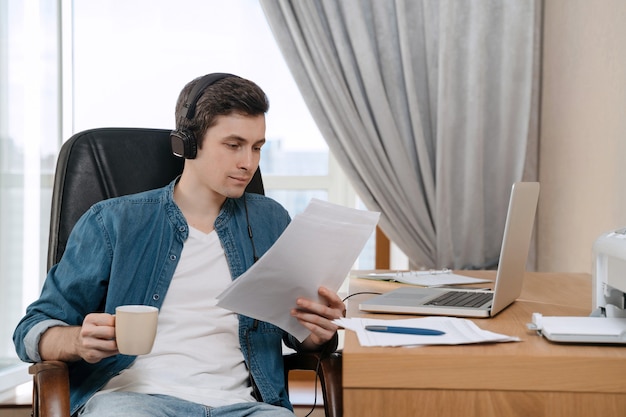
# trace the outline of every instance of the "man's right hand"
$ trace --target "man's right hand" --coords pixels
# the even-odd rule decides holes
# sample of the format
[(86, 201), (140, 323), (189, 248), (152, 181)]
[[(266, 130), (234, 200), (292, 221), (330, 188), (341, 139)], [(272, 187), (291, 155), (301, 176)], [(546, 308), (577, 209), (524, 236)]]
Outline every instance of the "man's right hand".
[(89, 363), (96, 363), (105, 358), (119, 353), (115, 339), (115, 316), (105, 313), (93, 313), (87, 315), (81, 326), (58, 326), (49, 328), (41, 337), (39, 345), (39, 352), (42, 360), (58, 360), (70, 362), (82, 359)]

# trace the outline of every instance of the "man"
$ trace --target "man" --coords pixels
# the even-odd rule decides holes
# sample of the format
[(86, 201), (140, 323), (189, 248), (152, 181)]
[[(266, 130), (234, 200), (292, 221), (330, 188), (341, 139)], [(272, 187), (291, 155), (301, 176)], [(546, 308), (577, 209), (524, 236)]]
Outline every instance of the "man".
[[(76, 224), (60, 262), (50, 270), (39, 299), (30, 306), (13, 334), (18, 354), (24, 361), (61, 360), (70, 364), (71, 413), (86, 416), (293, 416), (283, 380), (281, 341), (298, 350), (334, 349), (337, 326), (331, 322), (346, 312), (340, 297), (325, 288), (319, 288), (320, 302), (298, 298), (290, 313), (312, 333), (301, 343), (275, 326), (216, 307), (216, 296), (255, 262), (278, 238), (291, 220), (282, 206), (265, 196), (243, 193), (258, 166), (265, 137), (265, 115), (269, 106), (265, 93), (253, 82), (228, 74), (212, 74), (193, 80), (181, 91), (176, 108), (177, 130), (171, 133), (174, 153), (187, 158), (181, 176), (164, 188), (96, 203)], [(136, 357), (119, 354), (115, 340), (114, 307), (126, 304), (147, 304), (160, 308), (157, 335), (152, 353)]]

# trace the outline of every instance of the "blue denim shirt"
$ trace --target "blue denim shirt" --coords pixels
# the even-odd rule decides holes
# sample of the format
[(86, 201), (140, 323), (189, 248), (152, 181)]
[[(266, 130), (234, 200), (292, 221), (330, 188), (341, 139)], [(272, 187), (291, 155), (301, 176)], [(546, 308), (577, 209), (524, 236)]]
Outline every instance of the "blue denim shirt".
[[(124, 304), (143, 304), (161, 307), (189, 232), (187, 222), (173, 199), (174, 181), (164, 188), (103, 201), (96, 204), (82, 216), (73, 229), (61, 261), (51, 269), (44, 284), (40, 298), (28, 307), (26, 314), (15, 330), (14, 341), (19, 358), (27, 362), (41, 361), (38, 350), (39, 337), (50, 327), (61, 325), (81, 325), (86, 315), (93, 312), (114, 313), (115, 307)], [(290, 347), (297, 347), (297, 340), (275, 326), (239, 315), (239, 336), (242, 353), (262, 400), (271, 404), (292, 408), (287, 395), (283, 373), (282, 340)], [(247, 224), (243, 198), (226, 200), (214, 225), (225, 252), (231, 274), (234, 280), (253, 264), (253, 253)], [(96, 392), (112, 378), (130, 365), (136, 357), (119, 354), (91, 365), (84, 361), (69, 363), (71, 407), (72, 415)], [(289, 215), (283, 207), (272, 199), (256, 194), (245, 194), (256, 252), (260, 256), (270, 248), (290, 222)]]

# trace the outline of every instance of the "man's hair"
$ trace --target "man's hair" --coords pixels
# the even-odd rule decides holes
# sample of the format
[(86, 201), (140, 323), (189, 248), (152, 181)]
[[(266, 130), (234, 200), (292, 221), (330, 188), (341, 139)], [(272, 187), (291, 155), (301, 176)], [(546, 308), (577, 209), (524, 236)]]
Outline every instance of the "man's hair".
[(220, 116), (229, 115), (234, 113), (246, 116), (256, 116), (265, 114), (269, 108), (269, 100), (261, 88), (252, 81), (236, 76), (229, 76), (215, 82), (204, 89), (197, 101), (195, 112), (191, 120), (186, 117), (187, 110), (184, 106), (188, 100), (191, 92), (196, 84), (204, 77), (198, 77), (187, 84), (180, 93), (176, 105), (176, 122), (177, 130), (186, 130), (193, 134), (198, 144), (198, 148), (202, 148), (202, 141), (207, 130), (216, 124), (216, 118)]

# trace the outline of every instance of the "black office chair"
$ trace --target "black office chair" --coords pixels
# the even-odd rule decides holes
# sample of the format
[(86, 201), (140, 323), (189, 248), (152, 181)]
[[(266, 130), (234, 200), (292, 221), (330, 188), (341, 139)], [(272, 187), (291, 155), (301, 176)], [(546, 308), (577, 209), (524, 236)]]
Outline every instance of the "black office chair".
[[(93, 204), (104, 199), (148, 190), (164, 186), (182, 172), (183, 160), (173, 156), (170, 146), (169, 130), (128, 128), (102, 128), (77, 133), (62, 146), (56, 168), (52, 201), (50, 232), (48, 254), (48, 269), (60, 260), (65, 248), (68, 237), (77, 220)], [(67, 364), (57, 361), (45, 361), (29, 367), (33, 378), (33, 417), (69, 417), (69, 384)], [(291, 370), (309, 370), (316, 371), (321, 384), (326, 417), (338, 417), (342, 415), (341, 356), (336, 352), (330, 354), (308, 353), (296, 353), (285, 356), (285, 376)], [(247, 188), (248, 192), (264, 194), (261, 172), (257, 171)]]

